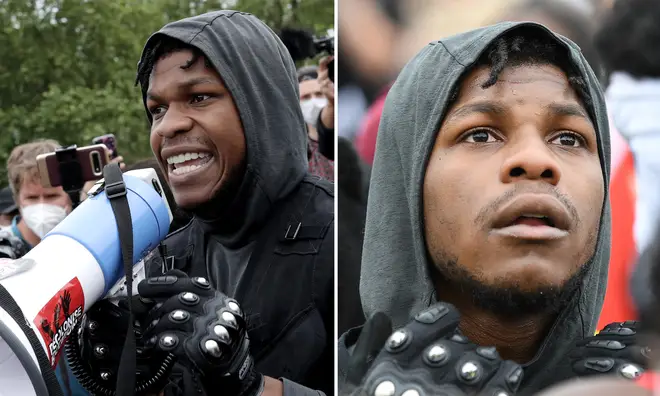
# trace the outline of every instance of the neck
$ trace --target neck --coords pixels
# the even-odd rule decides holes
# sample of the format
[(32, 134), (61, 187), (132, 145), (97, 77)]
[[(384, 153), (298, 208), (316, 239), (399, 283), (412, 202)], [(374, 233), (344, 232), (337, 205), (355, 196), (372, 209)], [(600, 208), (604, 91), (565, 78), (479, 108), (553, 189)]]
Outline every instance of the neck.
[(33, 247), (37, 245), (41, 240), (27, 225), (21, 217), (19, 222), (17, 223), (17, 227), (20, 232), (22, 237), (27, 242)]
[(472, 342), (481, 346), (494, 346), (503, 359), (510, 360), (523, 364), (533, 359), (551, 326), (556, 316), (555, 314), (541, 314), (517, 317), (503, 317), (482, 309), (475, 305), (472, 300), (472, 296), (448, 284), (441, 284), (436, 283), (436, 288), (438, 300), (452, 304), (459, 310), (461, 317), (459, 327), (462, 333)]

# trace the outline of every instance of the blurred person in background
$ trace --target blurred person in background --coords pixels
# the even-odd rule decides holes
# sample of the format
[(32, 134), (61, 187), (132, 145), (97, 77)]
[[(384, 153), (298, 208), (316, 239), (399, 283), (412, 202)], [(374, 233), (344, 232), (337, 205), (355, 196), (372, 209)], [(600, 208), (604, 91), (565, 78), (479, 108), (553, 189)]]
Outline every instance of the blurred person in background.
[[(319, 80), (318, 70), (318, 66), (306, 66), (298, 69), (298, 76), (300, 100), (301, 109), (307, 126), (308, 140), (308, 151), (309, 169), (310, 173), (317, 175), (331, 181), (334, 181), (334, 162), (321, 153), (318, 129), (318, 125), (324, 133), (324, 141), (327, 141), (327, 134), (334, 136), (334, 132), (325, 127), (321, 114), (325, 108), (329, 105), (328, 99), (321, 87)], [(335, 123), (333, 118), (331, 126)], [(334, 117), (334, 110), (332, 114)]]
[(3, 234), (19, 239), (21, 243), (15, 246), (15, 258), (21, 257), (40, 242), (43, 237), (66, 217), (72, 211), (72, 203), (67, 193), (60, 187), (51, 187), (47, 188), (42, 186), (36, 160), (38, 155), (53, 152), (60, 148), (60, 144), (53, 140), (40, 140), (20, 145), (12, 150), (7, 162), (7, 171), (11, 190), (20, 214), (13, 219), (11, 225), (3, 230)]
[(18, 214), (18, 208), (15, 203), (11, 189), (8, 185), (7, 187), (0, 189), (0, 228), (3, 227), (10, 226), (14, 217)]
[[(657, 154), (660, 150), (660, 125), (658, 114), (660, 107), (660, 24), (660, 3), (653, 0), (618, 0), (606, 14), (594, 40), (609, 74), (606, 95), (610, 114), (617, 129), (628, 142), (634, 161), (635, 196), (634, 239), (637, 252), (642, 253), (649, 247), (656, 231), (656, 219), (660, 218), (660, 190), (657, 185), (660, 175), (660, 162)], [(648, 282), (650, 267), (648, 262), (641, 261), (632, 270), (629, 266), (622, 277), (624, 294), (631, 294), (637, 310), (644, 310), (652, 299)], [(632, 284), (628, 283), (632, 272)]]

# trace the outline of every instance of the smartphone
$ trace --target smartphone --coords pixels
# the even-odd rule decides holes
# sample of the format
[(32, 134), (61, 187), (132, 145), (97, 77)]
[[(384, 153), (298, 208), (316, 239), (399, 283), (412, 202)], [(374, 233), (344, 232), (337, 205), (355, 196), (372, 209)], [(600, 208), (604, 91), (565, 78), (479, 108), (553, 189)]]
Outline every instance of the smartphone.
[[(97, 144), (97, 145), (75, 148), (75, 155), (71, 154), (71, 160), (80, 164), (81, 168), (82, 183), (89, 181), (94, 181), (103, 178), (103, 169), (110, 161), (109, 151), (104, 144)], [(60, 174), (60, 169), (56, 151), (48, 154), (42, 154), (37, 157), (37, 164), (42, 186), (45, 187), (57, 187), (62, 185), (62, 178)]]
[(114, 134), (108, 134), (104, 135), (93, 138), (92, 143), (93, 145), (99, 144), (103, 144), (111, 151), (110, 158), (113, 159), (118, 157), (116, 138)]

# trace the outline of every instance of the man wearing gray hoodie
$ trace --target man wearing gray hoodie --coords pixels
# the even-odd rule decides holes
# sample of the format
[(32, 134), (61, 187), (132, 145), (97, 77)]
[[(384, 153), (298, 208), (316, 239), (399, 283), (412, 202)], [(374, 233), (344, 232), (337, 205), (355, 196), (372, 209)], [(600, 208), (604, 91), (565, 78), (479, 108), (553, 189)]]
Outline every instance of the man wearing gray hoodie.
[[(167, 237), (156, 257), (145, 264), (148, 279), (138, 284), (140, 299), (132, 305), (140, 326), (138, 370), (131, 370), (126, 359), (118, 365), (126, 322), (125, 312), (119, 319), (93, 307), (84, 330), (86, 362), (94, 368), (95, 393), (111, 394), (115, 383), (118, 391), (126, 391), (132, 371), (139, 385), (151, 386), (151, 392), (167, 396), (190, 395), (307, 395), (332, 394), (334, 386), (334, 191), (331, 183), (308, 173), (305, 124), (299, 103), (298, 84), (294, 62), (276, 34), (261, 21), (248, 13), (224, 10), (188, 18), (168, 24), (148, 38), (138, 68), (138, 80), (151, 129), (150, 144), (178, 206), (193, 216), (190, 223)], [(156, 386), (148, 380), (159, 370), (147, 366), (162, 355), (175, 357), (177, 365), (164, 381)]]
[[(575, 44), (538, 24), (505, 22), (430, 43), (404, 68), (388, 96), (380, 126), (369, 194), (360, 290), (365, 315), (372, 318), (363, 328), (350, 331), (340, 339), (339, 359), (341, 380), (359, 382), (369, 395), (429, 394), (444, 388), (466, 393), (509, 395), (517, 391), (527, 395), (570, 376), (620, 372), (633, 378), (642, 368), (631, 364), (641, 354), (632, 337), (636, 324), (613, 325), (592, 340), (605, 292), (609, 252), (610, 221), (608, 195), (610, 149), (605, 104), (598, 80)], [(397, 329), (383, 346), (382, 334), (389, 321)], [(358, 378), (365, 366), (372, 367), (364, 378)]]

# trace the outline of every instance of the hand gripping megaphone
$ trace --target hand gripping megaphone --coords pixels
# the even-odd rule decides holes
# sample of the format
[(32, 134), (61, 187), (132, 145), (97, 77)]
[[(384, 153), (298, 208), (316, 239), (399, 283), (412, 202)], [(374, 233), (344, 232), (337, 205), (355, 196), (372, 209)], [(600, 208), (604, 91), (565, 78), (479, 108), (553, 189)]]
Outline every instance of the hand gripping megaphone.
[[(0, 396), (48, 395), (49, 382), (55, 380), (51, 370), (43, 368), (45, 363), (54, 368), (63, 352), (65, 342), (88, 309), (119, 284), (124, 274), (119, 232), (112, 207), (102, 181), (94, 186), (99, 191), (80, 204), (33, 249), (19, 260), (0, 262), (0, 366)], [(133, 264), (138, 263), (166, 237), (173, 217), (156, 172), (152, 168), (126, 172), (123, 177), (133, 230)]]

